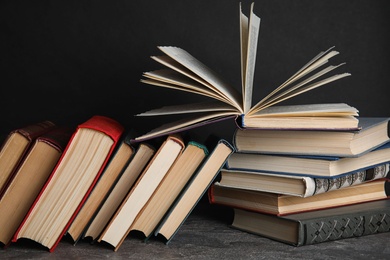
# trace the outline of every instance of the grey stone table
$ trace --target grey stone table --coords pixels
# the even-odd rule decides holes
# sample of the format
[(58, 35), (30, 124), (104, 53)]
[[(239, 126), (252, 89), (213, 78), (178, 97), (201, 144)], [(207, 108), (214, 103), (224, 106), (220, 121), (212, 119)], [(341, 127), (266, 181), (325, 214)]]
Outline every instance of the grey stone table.
[(259, 259), (341, 259), (345, 260), (368, 259), (390, 259), (390, 233), (385, 233), (356, 238), (347, 239), (300, 247), (295, 247), (255, 235), (249, 234), (229, 227), (232, 217), (232, 211), (226, 208), (210, 205), (203, 199), (188, 218), (169, 244), (157, 239), (151, 239), (146, 243), (137, 236), (130, 234), (116, 253), (110, 246), (102, 244), (92, 244), (86, 241), (81, 241), (74, 246), (65, 236), (54, 252), (50, 253), (44, 248), (32, 241), (18, 241), (0, 252), (0, 259), (126, 259)]

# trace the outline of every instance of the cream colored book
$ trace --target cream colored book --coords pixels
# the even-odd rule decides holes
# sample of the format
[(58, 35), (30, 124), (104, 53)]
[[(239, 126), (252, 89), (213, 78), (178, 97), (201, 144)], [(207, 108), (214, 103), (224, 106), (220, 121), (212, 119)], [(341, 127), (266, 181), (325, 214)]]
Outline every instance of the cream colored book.
[(113, 216), (123, 200), (129, 192), (154, 154), (155, 152), (155, 148), (146, 143), (140, 143), (133, 157), (122, 174), (117, 182), (114, 186), (112, 190), (104, 201), (102, 206), (98, 209), (97, 214), (93, 217), (92, 221), (88, 224), (84, 234), (83, 233), (83, 238), (90, 238), (92, 241), (97, 239), (103, 231), (105, 227), (109, 222), (112, 216)]
[(131, 231), (135, 230), (142, 233), (146, 238), (150, 237), (154, 230), (160, 222), (175, 200), (206, 157), (208, 153), (206, 146), (194, 141), (190, 141), (187, 145), (183, 153), (165, 177), (156, 190), (151, 198), (142, 210), (130, 228)]
[(115, 251), (119, 249), (120, 246), (129, 233), (129, 229), (139, 213), (149, 200), (166, 174), (167, 174), (172, 166), (182, 153), (185, 146), (180, 136), (169, 135), (150, 161), (150, 162), (119, 207), (99, 238), (98, 242), (103, 241), (113, 246)]
[(214, 71), (181, 48), (170, 46), (159, 46), (164, 55), (151, 57), (166, 68), (144, 73), (141, 82), (159, 87), (188, 92), (207, 97), (214, 101), (193, 104), (171, 105), (138, 114), (138, 116), (154, 116), (178, 114), (196, 114), (177, 121), (163, 125), (135, 139), (139, 141), (173, 132), (181, 131), (228, 118), (236, 118), (237, 125), (242, 128), (279, 129), (330, 129), (335, 130), (358, 129), (358, 110), (344, 103), (316, 104), (309, 104), (282, 106), (276, 104), (350, 75), (349, 73), (333, 73), (344, 63), (337, 65), (326, 65), (331, 58), (339, 54), (333, 47), (320, 53), (308, 62), (299, 70), (274, 90), (254, 105), (252, 103), (252, 97), (257, 48), (260, 26), (260, 18), (254, 14), (254, 5), (252, 2), (249, 18), (242, 12), (241, 3), (239, 9), (241, 57), (241, 92), (233, 87)]

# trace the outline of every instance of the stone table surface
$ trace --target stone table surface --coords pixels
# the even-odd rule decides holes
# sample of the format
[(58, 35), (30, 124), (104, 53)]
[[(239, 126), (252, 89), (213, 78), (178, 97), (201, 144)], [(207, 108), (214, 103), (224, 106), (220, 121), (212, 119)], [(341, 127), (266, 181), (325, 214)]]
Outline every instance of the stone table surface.
[(346, 260), (367, 259), (390, 259), (390, 233), (385, 233), (356, 238), (352, 238), (306, 246), (296, 247), (231, 228), (232, 213), (231, 209), (220, 207), (201, 201), (187, 219), (173, 238), (167, 245), (160, 239), (151, 239), (146, 243), (140, 238), (130, 233), (116, 253), (111, 246), (97, 243), (92, 244), (87, 241), (81, 240), (75, 246), (66, 236), (62, 239), (57, 248), (51, 253), (45, 248), (32, 241), (21, 240), (0, 251), (0, 259), (132, 259), (302, 259), (341, 259)]

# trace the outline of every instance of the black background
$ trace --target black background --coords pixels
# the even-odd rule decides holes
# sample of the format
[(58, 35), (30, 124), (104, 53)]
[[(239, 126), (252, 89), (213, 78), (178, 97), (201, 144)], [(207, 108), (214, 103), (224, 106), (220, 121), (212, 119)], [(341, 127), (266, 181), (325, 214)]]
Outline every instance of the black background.
[[(61, 125), (76, 125), (96, 114), (109, 116), (119, 121), (127, 128), (136, 127), (140, 133), (146, 132), (172, 118), (134, 118), (135, 114), (165, 105), (199, 101), (199, 96), (151, 86), (140, 83), (142, 72), (162, 68), (148, 57), (159, 54), (158, 45), (172, 45), (181, 47), (219, 73), (233, 85), (240, 89), (239, 30), (239, 0), (148, 0), (142, 1), (120, 0), (115, 1), (0, 1), (0, 133), (4, 134), (17, 127), (47, 119)], [(289, 77), (319, 52), (334, 46), (341, 54), (332, 60), (332, 64), (347, 62), (339, 71), (350, 72), (352, 76), (295, 98), (290, 103), (344, 102), (359, 109), (361, 116), (390, 116), (388, 75), (390, 71), (389, 26), (390, 0), (343, 0), (296, 0), (292, 1), (274, 0), (255, 1), (255, 13), (262, 18), (258, 50), (254, 94), (254, 101), (258, 100)], [(214, 132), (230, 140), (234, 125), (231, 121), (197, 129), (202, 134)], [(242, 1), (244, 13), (248, 13), (251, 1)]]

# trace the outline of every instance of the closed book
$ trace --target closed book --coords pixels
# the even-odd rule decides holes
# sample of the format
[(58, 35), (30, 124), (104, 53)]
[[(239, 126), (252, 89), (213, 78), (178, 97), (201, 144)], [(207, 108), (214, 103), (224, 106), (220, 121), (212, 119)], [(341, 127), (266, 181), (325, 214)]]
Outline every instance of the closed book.
[[(161, 222), (154, 231), (155, 236), (160, 236), (169, 243), (193, 210), (199, 201), (206, 192), (214, 180), (225, 163), (227, 158), (233, 153), (234, 149), (226, 140), (221, 139), (214, 145), (210, 145), (209, 140), (205, 144), (213, 148), (209, 149), (212, 151), (191, 179), (186, 185), (164, 217)], [(212, 136), (210, 140), (215, 139)]]
[(78, 126), (72, 136), (62, 155), (38, 196), (16, 232), (12, 241), (16, 242), (19, 238), (27, 238), (36, 242), (49, 249), (50, 252), (53, 252), (85, 201), (94, 186), (123, 132), (123, 126), (113, 119), (103, 116), (94, 116)]
[(386, 177), (388, 176), (390, 167), (389, 163), (385, 163), (368, 169), (354, 172), (346, 175), (324, 178), (318, 177), (298, 176), (286, 174), (271, 173), (267, 173), (255, 171), (245, 171), (222, 169), (219, 184), (223, 186), (242, 189), (267, 192), (304, 197), (314, 196), (314, 195), (339, 189)]
[(155, 153), (155, 147), (148, 143), (145, 142), (137, 144), (135, 153), (126, 167), (118, 180), (93, 217), (91, 221), (87, 226), (82, 236), (83, 239), (88, 239), (95, 241), (100, 235), (127, 195)]
[(139, 213), (149, 200), (164, 177), (182, 153), (185, 145), (181, 137), (176, 135), (169, 135), (160, 147), (154, 156), (150, 161), (148, 165), (126, 197), (108, 224), (99, 238), (98, 242), (104, 242), (113, 246), (115, 251), (117, 251), (130, 231), (129, 229)]
[(131, 231), (136, 231), (144, 236), (144, 237), (149, 238), (174, 201), (201, 164), (208, 154), (208, 149), (201, 143), (194, 141), (190, 141), (183, 152), (164, 178), (138, 216), (130, 228)]
[(8, 245), (11, 241), (14, 234), (32, 205), (58, 161), (72, 134), (74, 129), (63, 127), (56, 127), (35, 139), (26, 154), (20, 165), (15, 172), (14, 177), (5, 190), (3, 196), (0, 200), (0, 240), (4, 245)]
[(233, 144), (238, 152), (249, 153), (278, 154), (330, 156), (347, 157), (356, 157), (374, 149), (389, 141), (389, 118), (377, 117), (359, 117), (359, 123), (360, 129), (356, 131), (317, 131), (275, 130), (253, 129), (243, 129), (237, 128), (233, 136)]
[(235, 170), (245, 170), (258, 171), (272, 173), (280, 173), (300, 176), (323, 177), (329, 177), (345, 175), (358, 171), (367, 169), (390, 161), (390, 142), (388, 142), (383, 145), (373, 150), (358, 157), (341, 157), (319, 156), (301, 156), (281, 155), (257, 154), (241, 153), (237, 152), (230, 156), (225, 167), (225, 168)]
[(361, 237), (390, 231), (390, 200), (386, 199), (341, 207), (288, 215), (286, 216), (276, 216), (254, 212), (238, 209), (234, 209), (234, 219), (231, 226), (240, 230), (259, 235), (278, 241), (296, 246), (303, 246), (344, 239)]
[(125, 135), (124, 135), (114, 151), (109, 161), (85, 203), (73, 221), (67, 233), (73, 240), (76, 243), (81, 237), (83, 232), (104, 200), (108, 195), (112, 187), (135, 152), (135, 147), (130, 142), (134, 135), (134, 131), (130, 131)]
[(302, 197), (272, 193), (239, 189), (221, 186), (218, 182), (214, 183), (209, 190), (208, 194), (210, 203), (215, 204), (269, 214), (278, 215), (285, 215), (303, 212), (313, 211), (322, 209), (342, 206), (389, 198), (390, 192), (390, 183), (388, 179), (384, 178), (377, 180), (324, 193), (304, 198)]
[(15, 171), (23, 157), (28, 150), (33, 141), (39, 136), (47, 132), (55, 127), (54, 123), (50, 121), (44, 121), (25, 126), (14, 130), (10, 132), (3, 142), (0, 152), (0, 197), (4, 190), (7, 185), (11, 180)]

